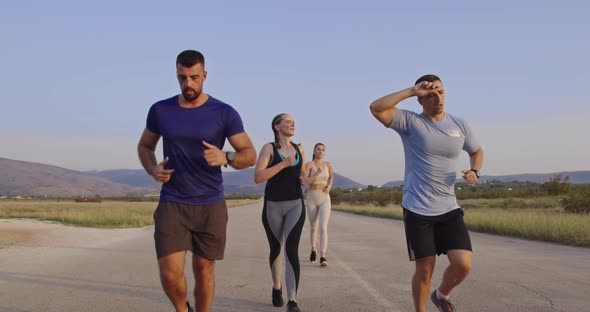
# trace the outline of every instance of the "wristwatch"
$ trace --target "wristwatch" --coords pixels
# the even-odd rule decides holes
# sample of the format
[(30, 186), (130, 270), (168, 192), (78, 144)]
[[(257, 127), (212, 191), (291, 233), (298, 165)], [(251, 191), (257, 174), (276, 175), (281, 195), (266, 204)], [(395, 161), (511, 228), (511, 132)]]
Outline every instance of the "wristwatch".
[(235, 159), (235, 153), (230, 151), (227, 151), (226, 153), (226, 157), (227, 163), (223, 166), (227, 168), (228, 164), (231, 164)]
[(472, 169), (474, 168), (470, 169), (470, 171), (473, 171), (478, 179), (480, 178), (479, 171), (480, 170)]

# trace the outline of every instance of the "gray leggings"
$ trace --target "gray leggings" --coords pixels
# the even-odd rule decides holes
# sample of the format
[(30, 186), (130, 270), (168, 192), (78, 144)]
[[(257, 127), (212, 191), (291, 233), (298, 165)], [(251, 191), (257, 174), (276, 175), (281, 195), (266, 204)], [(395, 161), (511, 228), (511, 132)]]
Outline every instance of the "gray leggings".
[(280, 283), (282, 263), (282, 246), (284, 245), (286, 255), (285, 260), (286, 264), (285, 269), (285, 283), (288, 300), (295, 300), (299, 282), (300, 270), (298, 252), (299, 244), (305, 219), (305, 210), (303, 198), (299, 199), (286, 201), (269, 201), (265, 200), (262, 215), (262, 220), (269, 244), (270, 250), (269, 263), (274, 284)]

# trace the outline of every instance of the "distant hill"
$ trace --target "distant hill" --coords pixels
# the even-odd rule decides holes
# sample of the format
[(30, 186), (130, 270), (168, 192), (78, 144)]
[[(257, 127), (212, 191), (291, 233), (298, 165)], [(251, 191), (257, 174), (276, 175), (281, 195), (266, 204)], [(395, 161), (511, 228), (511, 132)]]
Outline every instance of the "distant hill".
[[(137, 187), (148, 187), (154, 189), (154, 192), (159, 192), (161, 185), (158, 183), (142, 169), (119, 169), (115, 170), (93, 171), (87, 171), (85, 173), (110, 180), (115, 182)], [(235, 193), (256, 194), (262, 194), (264, 191), (264, 184), (256, 185), (253, 180), (253, 169), (245, 169), (247, 170), (228, 172), (223, 172), (225, 192), (229, 194)]]
[[(568, 175), (571, 183), (578, 184), (590, 184), (590, 171), (570, 171), (568, 172), (543, 173), (541, 174), (523, 174), (509, 175), (491, 176), (485, 175), (480, 178), (480, 182), (488, 181), (514, 182), (512, 181), (541, 183), (548, 182), (550, 178), (560, 174), (564, 178)], [(392, 187), (402, 185), (404, 181), (392, 181), (384, 184), (383, 183), (383, 187)]]
[[(80, 172), (50, 165), (0, 158), (0, 196), (46, 196), (54, 197), (61, 196), (65, 197), (80, 196), (133, 196), (159, 193), (160, 185), (156, 182), (141, 169), (128, 169)], [(224, 186), (226, 194), (263, 194), (265, 183), (255, 184), (253, 180), (253, 167), (245, 170), (224, 172)], [(569, 175), (571, 183), (584, 184), (590, 184), (590, 171), (573, 171), (539, 174), (528, 174), (493, 176), (482, 176), (481, 181), (491, 181), (514, 182), (512, 181), (543, 183), (558, 174), (564, 177)], [(366, 186), (336, 173), (335, 174), (334, 188), (361, 188)], [(392, 181), (382, 185), (386, 187), (399, 186), (403, 181)]]
[[(227, 194), (264, 194), (265, 183), (255, 184), (253, 180), (253, 167), (248, 169), (236, 171), (223, 171), (224, 183), (224, 189)], [(128, 169), (122, 169), (118, 170), (90, 171), (85, 172), (85, 173), (108, 179), (112, 181), (138, 187), (150, 187), (159, 189), (159, 184), (154, 181), (153, 178), (146, 174), (143, 169), (130, 170)], [(333, 188), (355, 188), (364, 187), (364, 185), (336, 173), (334, 173), (335, 178)]]
[(115, 182), (129, 185), (137, 187), (147, 187), (156, 189), (160, 187), (158, 183), (142, 169), (113, 169), (115, 170), (93, 171), (85, 171), (82, 173), (86, 174), (99, 177)]
[[(143, 169), (128, 169), (80, 172), (51, 165), (0, 158), (0, 196), (31, 196), (40, 197), (44, 196), (57, 197), (92, 196), (98, 195), (103, 196), (141, 196), (147, 194), (157, 194), (160, 189), (160, 185), (147, 175)], [(224, 172), (224, 187), (227, 194), (237, 193), (242, 194), (263, 194), (265, 183), (256, 185), (253, 180), (253, 167), (245, 170)], [(334, 187), (349, 188), (364, 187), (361, 184), (335, 173)]]
[(13, 196), (48, 196), (52, 197), (61, 196), (114, 196), (137, 195), (144, 194), (150, 191), (149, 188), (139, 187), (114, 182), (110, 180), (76, 171), (50, 165), (0, 158), (0, 195)]

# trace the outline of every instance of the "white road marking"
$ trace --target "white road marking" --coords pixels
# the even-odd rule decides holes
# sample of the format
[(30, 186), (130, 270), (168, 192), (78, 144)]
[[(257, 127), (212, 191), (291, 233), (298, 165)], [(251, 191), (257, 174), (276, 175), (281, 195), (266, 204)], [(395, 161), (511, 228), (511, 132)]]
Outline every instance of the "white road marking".
[(344, 261), (340, 260), (338, 256), (331, 250), (332, 259), (347, 272), (349, 276), (350, 276), (360, 284), (364, 290), (368, 293), (374, 298), (376, 302), (383, 306), (387, 308), (392, 309), (391, 312), (403, 312), (397, 307), (390, 301), (384, 297), (370, 284), (362, 278), (362, 276), (355, 271), (347, 264)]

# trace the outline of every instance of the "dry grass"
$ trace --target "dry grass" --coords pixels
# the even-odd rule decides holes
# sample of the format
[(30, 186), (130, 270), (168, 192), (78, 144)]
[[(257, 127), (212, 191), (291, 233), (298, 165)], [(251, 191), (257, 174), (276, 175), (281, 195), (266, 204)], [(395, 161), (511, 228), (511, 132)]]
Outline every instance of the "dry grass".
[[(473, 231), (510, 236), (528, 239), (558, 243), (575, 246), (590, 247), (590, 215), (569, 214), (564, 212), (562, 208), (466, 208), (465, 221), (469, 229)], [(337, 210), (365, 215), (402, 220), (402, 210), (399, 205), (377, 206), (357, 206), (345, 204), (339, 204), (332, 207)], [(470, 200), (470, 204), (479, 207), (487, 207), (490, 203), (483, 203), (487, 200)], [(542, 203), (545, 199), (539, 199)], [(545, 207), (554, 205), (549, 204)]]
[(465, 199), (458, 201), (462, 208), (506, 208), (523, 209), (530, 208), (534, 209), (543, 208), (561, 208), (560, 197), (554, 196), (540, 196), (542, 197), (520, 198), (504, 198), (482, 199)]
[(481, 232), (491, 233), (536, 240), (559, 243), (568, 245), (590, 247), (590, 215), (581, 215), (565, 213), (562, 208), (532, 209), (506, 209), (483, 208), (479, 209), (470, 209), (466, 211), (465, 217), (465, 221), (470, 230)]
[[(55, 221), (66, 224), (86, 227), (113, 228), (141, 227), (153, 224), (153, 214), (157, 206), (157, 202), (136, 202), (114, 201), (104, 201), (100, 203), (77, 203), (72, 199), (71, 201), (29, 200), (0, 200), (0, 218), (26, 218)], [(228, 207), (234, 207), (249, 204), (258, 200), (227, 200)]]
[(371, 205), (352, 205), (343, 203), (341, 204), (333, 205), (333, 209), (346, 212), (362, 215), (385, 218), (401, 220), (403, 215), (402, 208), (398, 205), (389, 205), (385, 206)]

